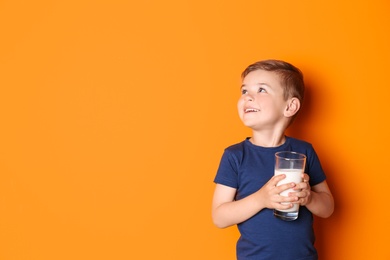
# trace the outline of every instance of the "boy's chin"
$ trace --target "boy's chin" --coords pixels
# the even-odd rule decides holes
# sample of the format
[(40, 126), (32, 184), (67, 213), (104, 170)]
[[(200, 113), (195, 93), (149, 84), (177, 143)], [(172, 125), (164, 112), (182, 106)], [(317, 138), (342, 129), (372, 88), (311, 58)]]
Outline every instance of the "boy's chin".
[(253, 130), (258, 130), (262, 128), (259, 126), (259, 125), (247, 123), (243, 122), (244, 126), (249, 128)]

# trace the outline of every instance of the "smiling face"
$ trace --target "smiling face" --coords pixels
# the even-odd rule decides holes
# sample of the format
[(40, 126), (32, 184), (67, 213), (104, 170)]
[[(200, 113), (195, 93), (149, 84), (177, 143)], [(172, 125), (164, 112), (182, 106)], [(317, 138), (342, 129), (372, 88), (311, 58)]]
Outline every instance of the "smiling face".
[(241, 90), (241, 96), (238, 102), (238, 110), (239, 116), (245, 126), (252, 128), (254, 130), (273, 130), (276, 128), (281, 127), (285, 128), (288, 124), (289, 118), (286, 113), (288, 107), (289, 101), (284, 99), (284, 92), (278, 74), (274, 72), (262, 70), (255, 70), (246, 75), (243, 80)]

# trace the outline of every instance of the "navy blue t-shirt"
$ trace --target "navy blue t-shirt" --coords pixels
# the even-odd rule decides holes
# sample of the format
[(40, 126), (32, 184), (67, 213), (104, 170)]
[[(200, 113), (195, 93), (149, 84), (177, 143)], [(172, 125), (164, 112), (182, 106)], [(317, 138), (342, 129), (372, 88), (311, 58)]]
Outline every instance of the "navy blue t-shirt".
[[(310, 211), (305, 207), (301, 205), (298, 219), (293, 221), (283, 221), (273, 216), (273, 210), (265, 208), (249, 219), (237, 225), (241, 235), (237, 243), (237, 259), (241, 260), (278, 259), (282, 259), (286, 260), (291, 259), (295, 260), (299, 259), (312, 260), (317, 259), (317, 252), (314, 246), (313, 217)], [(279, 151), (292, 151), (305, 154), (307, 156), (305, 172), (310, 176), (310, 185), (313, 186), (324, 181), (326, 177), (316, 153), (311, 144), (291, 137), (286, 137), (285, 143), (277, 147), (265, 147), (257, 146), (251, 143), (248, 138), (244, 141), (226, 148), (222, 157), (214, 182), (237, 189), (235, 200), (239, 200), (259, 190), (259, 189), (274, 176), (275, 153)]]

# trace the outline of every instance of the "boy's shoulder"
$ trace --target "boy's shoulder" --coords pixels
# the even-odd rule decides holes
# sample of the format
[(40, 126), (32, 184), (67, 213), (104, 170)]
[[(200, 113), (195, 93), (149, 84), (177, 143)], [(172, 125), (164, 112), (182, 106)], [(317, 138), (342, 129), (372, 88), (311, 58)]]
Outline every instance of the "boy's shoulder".
[(309, 155), (313, 153), (314, 149), (312, 144), (310, 142), (303, 140), (291, 137), (286, 137), (289, 144), (289, 147), (291, 147), (291, 150)]
[(232, 151), (230, 152), (238, 151), (242, 151), (244, 148), (246, 140), (250, 139), (249, 138), (249, 137), (245, 139), (245, 140), (238, 143), (233, 144), (229, 146), (226, 148), (224, 149), (227, 151)]
[(295, 137), (286, 136), (286, 140), (292, 144), (294, 144), (302, 146), (310, 147), (313, 145), (309, 142), (301, 139), (293, 138)]

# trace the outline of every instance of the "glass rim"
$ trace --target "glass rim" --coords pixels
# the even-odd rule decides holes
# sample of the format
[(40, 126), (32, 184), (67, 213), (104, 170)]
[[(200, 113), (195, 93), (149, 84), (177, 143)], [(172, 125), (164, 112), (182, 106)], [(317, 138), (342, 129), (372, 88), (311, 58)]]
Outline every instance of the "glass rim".
[[(306, 159), (307, 157), (306, 155), (298, 152), (290, 151), (278, 151), (280, 152), (276, 152), (275, 155), (276, 157), (285, 159), (286, 160), (299, 160)], [(297, 155), (301, 158), (289, 158), (278, 155), (283, 153), (288, 153), (296, 155)]]

